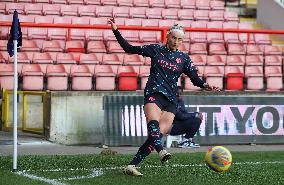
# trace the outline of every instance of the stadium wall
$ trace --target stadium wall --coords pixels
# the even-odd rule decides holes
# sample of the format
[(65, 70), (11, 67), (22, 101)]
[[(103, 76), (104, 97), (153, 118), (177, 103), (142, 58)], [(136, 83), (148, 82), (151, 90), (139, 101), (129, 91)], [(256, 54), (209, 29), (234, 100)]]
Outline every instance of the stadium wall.
[[(97, 145), (104, 144), (111, 146), (120, 146), (124, 145), (137, 146), (144, 142), (147, 136), (146, 123), (143, 110), (143, 93), (138, 91), (136, 92), (50, 92), (50, 120), (47, 126), (50, 140), (54, 142), (68, 145), (73, 144), (93, 144)], [(283, 123), (284, 101), (284, 96), (280, 93), (237, 93), (223, 92), (219, 94), (199, 92), (200, 93), (186, 92), (184, 98), (186, 106), (189, 111), (199, 111), (204, 113), (204, 120), (196, 138), (200, 144), (245, 144), (252, 143), (271, 144), (284, 143), (284, 127)]]
[(276, 2), (273, 0), (258, 0), (257, 5), (257, 23), (262, 24), (266, 27), (270, 29), (284, 29), (284, 24), (283, 20), (284, 14), (284, 8)]

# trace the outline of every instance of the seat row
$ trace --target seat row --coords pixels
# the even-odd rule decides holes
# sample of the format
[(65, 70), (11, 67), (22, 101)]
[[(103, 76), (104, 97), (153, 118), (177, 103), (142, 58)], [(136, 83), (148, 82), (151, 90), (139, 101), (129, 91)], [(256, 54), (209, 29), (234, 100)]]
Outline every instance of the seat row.
[[(25, 16), (29, 15), (30, 17), (37, 16), (42, 16), (42, 17), (55, 15), (65, 17), (71, 16), (78, 17), (84, 17), (88, 16), (90, 20), (90, 18), (111, 17), (113, 16), (117, 18), (134, 18), (149, 19), (182, 20), (194, 20), (199, 21), (197, 20), (212, 21), (234, 21), (239, 22), (238, 16), (235, 12), (215, 10), (214, 11), (202, 10), (175, 9), (143, 8), (113, 7), (86, 7), (84, 10), (83, 7), (78, 8), (78, 11), (75, 11), (75, 7), (65, 5), (69, 7), (63, 8), (62, 6), (58, 11), (55, 7), (50, 7), (50, 10), (45, 10), (44, 12), (40, 11), (31, 11), (21, 12), (23, 13), (20, 17), (21, 22), (30, 21), (31, 18), (25, 21)], [(6, 16), (3, 18), (9, 21), (13, 20), (10, 18), (12, 14), (8, 15), (3, 14), (0, 16)]]
[[(151, 63), (150, 58), (144, 58), (138, 55), (130, 55), (123, 53), (114, 53), (110, 54), (102, 53), (92, 53), (88, 54), (75, 52), (66, 53), (58, 52), (46, 52), (42, 53), (36, 52), (19, 52), (17, 58), (19, 63), (27, 63), (50, 64), (87, 64), (94, 65), (98, 64), (121, 65), (129, 65), (133, 66), (146, 65), (150, 65)], [(214, 66), (223, 66), (227, 65), (232, 66), (272, 66), (270, 65), (278, 66), (282, 66), (283, 60), (283, 56), (275, 55), (269, 55), (265, 56), (257, 55), (212, 55), (195, 54), (189, 56), (195, 65), (200, 66), (207, 66), (205, 65)], [(4, 52), (0, 52), (0, 59), (1, 63), (13, 63), (14, 59), (8, 56), (7, 51), (2, 51)]]
[[(144, 89), (150, 72), (150, 66), (143, 66), (137, 67), (129, 66), (95, 65), (92, 69), (87, 65), (71, 65), (70, 73), (67, 73), (64, 64), (55, 65), (51, 64), (47, 65), (46, 72), (42, 71), (39, 64), (24, 64), (21, 69), (19, 82), (20, 81), (23, 90), (77, 90), (131, 90)], [(266, 66), (264, 69), (260, 66), (247, 66), (245, 69), (240, 66), (226, 66), (225, 68), (221, 66), (205, 66), (202, 71), (203, 66), (198, 66), (200, 72), (204, 73), (199, 75), (202, 78), (207, 82), (222, 89), (233, 90), (258, 90), (277, 91), (282, 90), (283, 86), (283, 76), (281, 66)], [(0, 64), (0, 85), (1, 89), (13, 89), (13, 64)], [(184, 90), (200, 90), (200, 88), (193, 86), (188, 76), (182, 75), (179, 80), (178, 85), (184, 85)]]
[[(53, 5), (78, 4), (81, 6), (84, 5), (91, 6), (89, 5), (106, 6), (137, 7), (141, 8), (139, 7), (155, 8), (153, 7), (162, 8), (167, 8), (190, 9), (213, 10), (223, 10), (225, 9), (224, 5), (224, 1), (216, 0), (161, 0), (3, 0), (10, 3), (3, 4), (1, 9), (5, 8), (6, 6), (6, 10), (9, 10), (15, 7), (22, 9), (22, 4), (27, 3), (35, 5), (43, 3), (49, 3)], [(50, 5), (48, 4), (44, 4), (44, 6)]]

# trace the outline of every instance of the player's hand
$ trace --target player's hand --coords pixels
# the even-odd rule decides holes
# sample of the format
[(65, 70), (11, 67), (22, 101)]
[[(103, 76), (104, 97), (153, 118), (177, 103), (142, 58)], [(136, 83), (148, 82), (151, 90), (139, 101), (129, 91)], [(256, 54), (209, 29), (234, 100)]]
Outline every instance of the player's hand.
[(204, 84), (204, 89), (207, 91), (216, 91), (220, 92), (221, 90), (221, 89), (215, 86), (211, 86), (207, 83)]
[(114, 30), (118, 29), (117, 28), (117, 26), (116, 26), (114, 17), (110, 18), (107, 19), (109, 25), (110, 23), (112, 28)]
[(201, 121), (202, 123), (203, 118), (203, 114), (199, 112), (198, 111), (197, 116)]

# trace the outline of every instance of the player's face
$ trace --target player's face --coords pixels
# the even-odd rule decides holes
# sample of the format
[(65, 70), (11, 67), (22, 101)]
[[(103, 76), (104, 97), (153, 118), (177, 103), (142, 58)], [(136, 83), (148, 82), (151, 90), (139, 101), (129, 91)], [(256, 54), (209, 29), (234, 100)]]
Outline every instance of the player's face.
[(182, 43), (183, 39), (183, 34), (182, 34), (179, 32), (172, 32), (168, 35), (167, 40), (167, 44), (169, 49), (175, 51), (176, 51), (181, 43)]

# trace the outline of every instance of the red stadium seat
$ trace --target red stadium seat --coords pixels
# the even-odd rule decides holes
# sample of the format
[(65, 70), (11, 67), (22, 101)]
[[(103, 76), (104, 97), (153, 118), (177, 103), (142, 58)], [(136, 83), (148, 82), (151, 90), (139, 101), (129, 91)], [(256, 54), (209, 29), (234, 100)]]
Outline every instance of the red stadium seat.
[(268, 34), (256, 34), (254, 35), (256, 44), (260, 44), (262, 45), (266, 44), (267, 45), (271, 45), (272, 43), (271, 39), (270, 39)]
[(45, 4), (43, 7), (43, 15), (60, 15), (60, 5), (58, 4)]
[[(22, 40), (22, 44), (21, 51), (25, 51), (38, 52), (40, 51), (40, 49), (36, 42), (33, 40)], [(1, 51), (1, 47), (0, 49)]]
[(151, 8), (155, 7), (160, 8), (164, 8), (165, 7), (165, 3), (164, 0), (149, 0), (149, 4)]
[[(82, 64), (91, 65), (95, 65), (100, 63), (100, 62), (96, 54), (92, 53), (88, 54), (81, 54), (80, 57), (79, 62), (80, 66)], [(94, 72), (92, 71), (91, 71), (92, 73)]]
[(244, 66), (245, 64), (245, 56), (243, 55), (228, 55), (227, 58), (227, 62), (226, 62), (228, 66)]
[(30, 27), (32, 28), (28, 28), (28, 38), (29, 40), (36, 39), (43, 39), (43, 40), (47, 39), (47, 28), (38, 28)]
[(189, 53), (189, 44), (187, 43), (181, 43), (178, 49), (183, 52), (185, 53)]
[(7, 46), (8, 40), (0, 40), (0, 51), (7, 51)]
[(228, 54), (231, 55), (245, 55), (246, 53), (246, 51), (244, 47), (240, 44), (228, 44)]
[(265, 56), (265, 66), (272, 66), (270, 65), (276, 66), (274, 65), (278, 66), (281, 66), (282, 64), (282, 56), (276, 55), (267, 55), (269, 56)]
[(281, 48), (277, 46), (267, 45), (265, 45), (264, 48), (264, 55), (277, 55), (281, 56), (282, 54)]
[(135, 54), (130, 54), (132, 55), (125, 54), (123, 60), (123, 65), (143, 65), (144, 63), (144, 62), (139, 55)]
[(144, 90), (147, 82), (148, 80), (148, 78), (150, 74), (150, 70), (151, 66), (140, 66), (139, 72), (139, 76), (141, 80), (141, 89)]
[(86, 5), (101, 5), (101, 4), (100, 0), (85, 0)]
[(140, 42), (160, 42), (161, 40), (161, 36), (160, 32), (150, 31), (140, 31), (139, 34), (139, 38)]
[(89, 69), (87, 65), (72, 65), (71, 68), (70, 74), (72, 78), (72, 90), (91, 90), (92, 88), (92, 74)]
[(193, 61), (194, 65), (199, 66), (205, 66), (207, 63), (207, 55), (200, 55), (194, 54), (196, 55), (190, 55), (191, 60)]
[(72, 17), (71, 22), (71, 24), (82, 24), (89, 25), (90, 23), (90, 17)]
[(146, 8), (144, 7), (133, 7), (129, 9), (129, 17), (132, 18), (141, 18), (145, 19), (146, 17)]
[(121, 6), (123, 7), (113, 7), (113, 16), (116, 17), (129, 18), (129, 7), (125, 7)]
[(209, 11), (207, 10), (194, 10), (193, 14), (194, 20), (199, 21), (209, 21)]
[[(224, 43), (223, 33), (217, 32), (207, 32), (207, 42), (212, 43)], [(222, 29), (223, 27), (223, 23), (221, 22), (208, 22), (207, 24), (207, 28), (213, 28)]]
[(70, 69), (73, 64), (76, 64), (76, 61), (74, 57), (71, 53), (58, 53), (56, 59), (56, 64), (63, 64), (68, 75), (69, 73), (70, 75)]
[(134, 5), (134, 6), (139, 7), (149, 7), (149, 0), (135, 0), (133, 1)]
[(51, 65), (47, 65), (46, 73), (47, 79), (47, 89), (49, 90), (56, 91), (63, 90), (67, 90), (68, 88), (68, 75), (65, 70), (64, 65), (60, 64), (59, 65), (55, 65), (49, 64)]
[(35, 16), (37, 15), (23, 15), (19, 14), (19, 19), (21, 23), (26, 22), (30, 23), (34, 23), (35, 21)]
[(224, 66), (226, 63), (226, 55), (209, 55), (207, 58), (207, 65), (211, 66), (215, 65), (220, 66)]
[[(67, 40), (67, 29), (57, 28), (48, 28), (47, 32), (47, 36), (49, 40)], [(71, 30), (73, 30), (72, 28)]]
[(220, 21), (224, 22), (224, 15), (223, 17), (224, 12), (219, 10), (211, 10), (213, 11), (209, 11), (209, 17), (210, 21)]
[(128, 91), (133, 90), (137, 90), (138, 88), (138, 75), (135, 71), (133, 67), (134, 66), (119, 66), (118, 69), (118, 74), (117, 72), (118, 80), (118, 90), (124, 91), (124, 90)]
[(225, 10), (225, 6), (224, 1), (210, 1), (210, 6), (212, 10)]
[[(239, 37), (238, 33), (224, 33), (224, 39), (227, 44), (234, 43), (240, 43), (239, 38)], [(236, 22), (224, 22), (223, 24), (223, 28), (226, 29), (238, 29), (238, 23)]]
[(259, 45), (247, 45), (246, 48), (247, 55), (263, 55), (263, 51), (261, 49)]
[(67, 0), (68, 4), (78, 4), (83, 5), (85, 0)]
[(230, 21), (234, 21), (239, 22), (239, 18), (236, 12), (230, 11), (225, 11), (224, 14), (225, 21), (228, 21), (226, 22)]
[(125, 19), (125, 26), (141, 26), (142, 24), (142, 19)]
[(13, 85), (14, 87), (14, 64), (5, 64), (1, 63), (0, 66), (0, 89), (12, 90), (14, 89)]
[[(207, 42), (206, 36), (206, 32), (190, 32), (190, 38), (191, 42), (195, 43), (196, 42)], [(207, 28), (207, 22), (203, 21), (195, 21), (191, 23), (191, 27), (194, 28)]]
[(195, 4), (196, 0), (189, 0), (191, 1), (185, 0), (181, 0), (181, 4), (180, 2), (181, 8), (186, 9), (195, 9)]
[(179, 9), (181, 5), (180, 4), (180, 0), (165, 0), (165, 7), (168, 8), (174, 8)]
[(179, 9), (178, 12), (178, 18), (182, 20), (193, 20), (194, 19), (193, 14), (193, 10), (189, 9)]
[(247, 90), (251, 90), (256, 91), (254, 90), (258, 91), (264, 89), (263, 75), (263, 71), (262, 66), (246, 66), (245, 71), (245, 75), (247, 79)]
[(54, 20), (54, 17), (52, 16), (36, 16), (34, 22), (38, 24), (41, 23), (45, 23), (52, 24)]
[(103, 32), (103, 37), (104, 39), (102, 40), (107, 41), (117, 41), (115, 35), (114, 35), (112, 30), (107, 30)]
[(227, 55), (227, 54), (224, 44), (218, 43), (211, 43), (209, 46), (209, 54), (212, 55)]
[(207, 55), (207, 52), (206, 43), (192, 43), (194, 44), (190, 44), (190, 54), (203, 54)]
[(247, 55), (246, 58), (246, 66), (258, 66), (258, 65), (262, 66), (264, 64), (263, 57), (264, 56), (258, 55)]
[(115, 65), (122, 65), (123, 61), (120, 60), (117, 54), (103, 54), (102, 63), (102, 64)]
[(1, 14), (5, 14), (6, 12), (6, 4), (5, 3), (1, 3), (0, 6), (0, 12)]
[(95, 69), (94, 75), (95, 73), (96, 81), (96, 85), (95, 90), (115, 90), (115, 74), (112, 69), (111, 66), (107, 65), (96, 65), (94, 71)]
[(208, 10), (210, 10), (210, 0), (197, 0), (195, 5), (197, 9)]
[(45, 73), (46, 71), (47, 64), (53, 64), (53, 61), (49, 53), (34, 53), (33, 56), (32, 63), (35, 64), (39, 64), (41, 68), (41, 71)]
[(120, 6), (125, 6), (132, 7), (133, 5), (133, 0), (117, 0), (117, 5)]
[(50, 3), (53, 4), (67, 4), (67, 0), (50, 0)]
[(66, 42), (57, 40), (54, 40), (50, 41), (44, 41), (43, 44), (43, 51), (46, 52), (63, 52), (65, 47), (65, 43)]
[(72, 19), (73, 18), (69, 16), (59, 17), (55, 16), (57, 17), (54, 17), (54, 24), (71, 24)]
[(120, 45), (117, 41), (111, 41), (107, 42), (107, 52), (110, 53), (123, 53), (124, 51)]
[(265, 72), (266, 82), (267, 86), (266, 91), (277, 91), (282, 90), (283, 86), (283, 81), (282, 77), (283, 77), (282, 73), (281, 66), (265, 66)]
[(107, 6), (105, 5), (110, 6), (117, 6), (117, 0), (101, 0), (101, 4), (104, 6)]
[(25, 14), (26, 14), (42, 15), (43, 14), (42, 9), (43, 11), (43, 5), (41, 4), (36, 4), (38, 3), (32, 4), (34, 3), (27, 3), (29, 4), (25, 4), (24, 8)]
[(89, 53), (98, 53), (96, 52), (101, 53), (106, 53), (106, 50), (105, 45), (103, 41), (90, 41), (88, 42), (87, 51)]
[(68, 52), (79, 52), (84, 53), (85, 51), (84, 45), (84, 41), (78, 41), (72, 40), (70, 41), (66, 41), (65, 51), (66, 50)]
[(113, 15), (113, 7), (111, 6), (97, 6), (96, 9), (96, 16), (99, 17), (112, 17)]
[(21, 73), (23, 77), (23, 90), (43, 90), (43, 72), (42, 72), (39, 64), (24, 64), (22, 68), (22, 73)]
[(96, 6), (94, 5), (90, 5), (86, 6), (78, 6), (78, 15), (81, 16), (90, 16), (95, 17)]
[[(31, 63), (32, 58), (32, 54), (34, 53), (22, 52), (18, 52), (17, 55), (18, 55), (17, 58), (17, 62), (20, 63), (29, 63), (27, 64)], [(9, 57), (9, 63), (13, 63), (14, 62), (14, 58), (13, 57)]]
[[(193, 84), (188, 76), (184, 75), (184, 90), (187, 91), (198, 91), (202, 89), (198, 87), (193, 85)], [(197, 70), (199, 78), (201, 78), (202, 79), (204, 71), (204, 66), (196, 66), (198, 70), (198, 72)]]
[(137, 42), (139, 41), (139, 31), (137, 30), (138, 31), (134, 30), (122, 30), (121, 33), (124, 38), (128, 41)]
[(239, 66), (225, 66), (226, 84), (226, 90), (243, 90), (244, 88), (244, 84), (243, 80), (244, 76), (244, 71), (243, 67)]
[(155, 19), (143, 19), (142, 21), (142, 25), (143, 27), (146, 26), (159, 26), (159, 20)]
[(22, 3), (6, 3), (6, 10), (7, 14), (13, 14), (14, 10), (18, 10), (16, 11), (20, 14), (24, 14), (25, 13), (24, 10), (24, 5), (26, 4)]
[(91, 40), (102, 41), (103, 39), (103, 32), (106, 30), (86, 30), (86, 38), (87, 40)]
[(204, 73), (204, 77), (206, 78), (206, 82), (212, 85), (213, 86), (220, 87), (218, 88), (223, 89), (223, 80), (224, 70), (224, 66), (205, 66)]
[(177, 20), (178, 18), (178, 10), (176, 9), (163, 9), (162, 12), (162, 18), (165, 19), (170, 19)]
[[(255, 43), (254, 34), (240, 33), (239, 34), (239, 39), (241, 43), (246, 44), (248, 43), (248, 40), (251, 44)], [(245, 23), (239, 23), (239, 29), (253, 29), (252, 25), (249, 23), (243, 22)]]
[(83, 29), (71, 29), (70, 32), (70, 39), (73, 40), (82, 40), (80, 41), (84, 40), (82, 41), (86, 40), (86, 31)]
[(78, 16), (78, 5), (61, 5), (60, 12), (62, 16)]
[(149, 19), (162, 19), (162, 9), (160, 8), (149, 8), (147, 9), (146, 10), (146, 17)]

